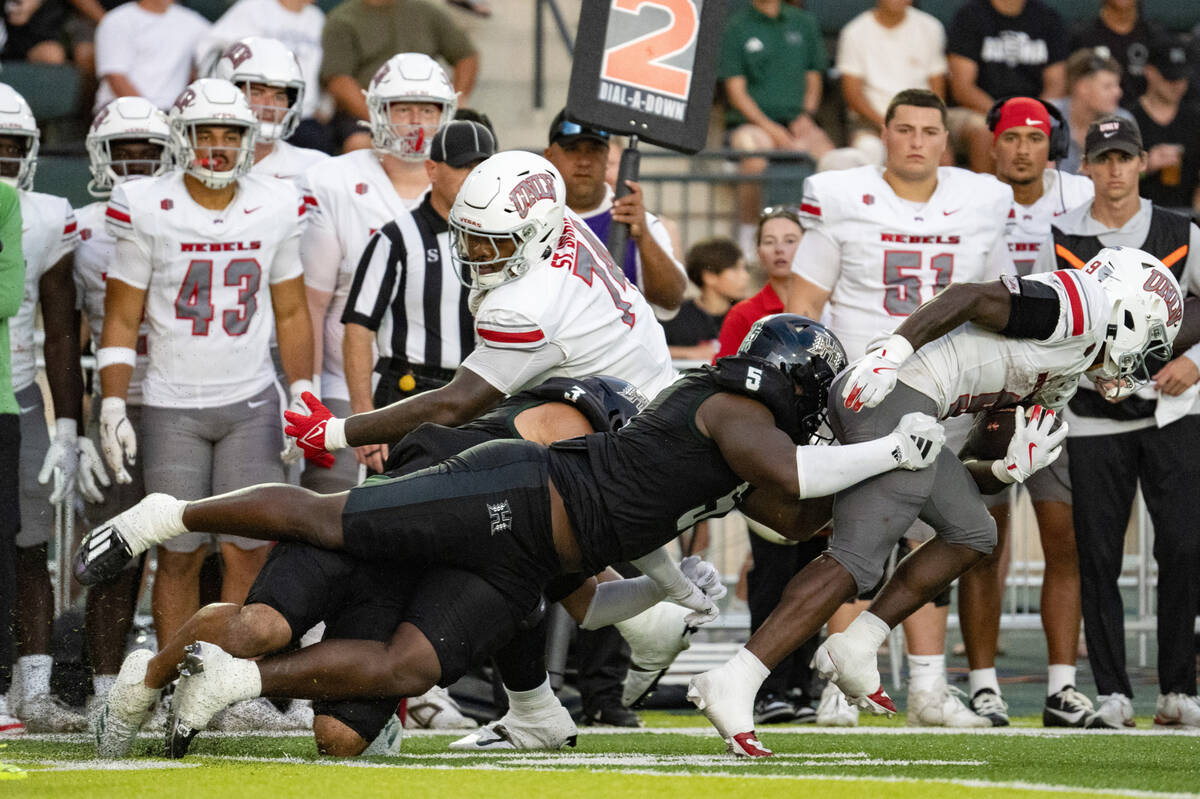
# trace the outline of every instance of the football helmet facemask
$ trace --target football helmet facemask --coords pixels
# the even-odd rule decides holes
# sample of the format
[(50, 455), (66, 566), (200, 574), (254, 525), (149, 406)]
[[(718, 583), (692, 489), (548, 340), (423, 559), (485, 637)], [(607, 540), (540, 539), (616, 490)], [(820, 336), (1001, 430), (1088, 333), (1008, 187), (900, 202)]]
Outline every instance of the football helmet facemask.
[[(177, 164), (189, 175), (194, 177), (210, 188), (217, 189), (223, 188), (249, 172), (253, 162), (258, 122), (242, 91), (228, 81), (215, 78), (206, 78), (192, 82), (177, 99), (168, 117), (171, 135), (172, 154)], [(197, 145), (198, 130), (207, 126), (240, 128), (242, 133), (238, 147), (215, 145)], [(233, 152), (226, 169), (215, 169), (215, 157)]]
[[(365, 93), (369, 114), (369, 126), (374, 149), (404, 160), (423, 161), (428, 157), (432, 137), (438, 128), (453, 120), (457, 105), (457, 94), (441, 67), (430, 56), (419, 53), (400, 53), (389, 58), (373, 76)], [(426, 125), (404, 122), (392, 124), (391, 106), (397, 103), (428, 103), (440, 106), (440, 115), (436, 123)]]
[[(113, 187), (127, 178), (164, 175), (172, 166), (170, 154), (170, 128), (165, 114), (144, 98), (128, 96), (114, 99), (97, 112), (85, 140), (92, 180), (88, 182), (87, 190), (92, 196), (100, 198), (109, 196)], [(142, 142), (158, 148), (157, 158), (143, 160), (115, 159), (113, 155), (113, 145), (124, 142)]]
[(7, 84), (0, 83), (0, 136), (15, 138), (20, 155), (0, 155), (0, 180), (18, 189), (32, 190), (40, 140), (40, 134), (36, 121), (28, 103), (17, 91)]
[[(288, 138), (299, 125), (306, 85), (299, 62), (293, 52), (277, 39), (262, 37), (248, 37), (232, 44), (224, 50), (213, 70), (213, 76), (233, 83), (245, 93), (247, 100), (259, 121), (259, 141), (272, 142)], [(287, 97), (286, 110), (273, 105), (255, 104), (251, 84), (285, 89)]]

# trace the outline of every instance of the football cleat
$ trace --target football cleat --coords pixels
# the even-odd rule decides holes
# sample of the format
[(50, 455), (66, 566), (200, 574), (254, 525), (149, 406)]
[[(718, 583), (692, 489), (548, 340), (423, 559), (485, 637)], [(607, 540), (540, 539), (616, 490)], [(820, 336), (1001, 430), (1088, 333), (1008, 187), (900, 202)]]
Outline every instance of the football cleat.
[(1056, 693), (1047, 696), (1043, 710), (1043, 726), (1048, 727), (1105, 728), (1110, 726), (1103, 717), (1098, 716), (1090, 699), (1072, 686), (1068, 685)]
[(394, 713), (387, 718), (389, 719), (376, 737), (362, 752), (360, 756), (397, 756), (401, 753), (404, 725)]
[(235, 702), (257, 696), (261, 685), (257, 672), (257, 666), (251, 661), (232, 656), (214, 644), (198, 641), (186, 646), (184, 660), (179, 664), (180, 680), (172, 701), (167, 733), (165, 752), (167, 757), (180, 758), (186, 754), (192, 740), (200, 731), (206, 729), (214, 715)]
[(823, 691), (816, 713), (816, 724), (820, 726), (853, 727), (858, 725), (859, 717), (859, 709), (849, 704), (845, 696), (835, 684), (829, 682)]
[[(220, 711), (211, 719), (209, 726), (213, 731), (228, 732), (285, 731), (297, 729), (267, 698), (259, 697), (254, 699), (239, 701)], [(309, 727), (300, 729), (311, 729), (311, 723)]]
[(761, 694), (754, 704), (754, 721), (756, 725), (775, 724), (781, 724), (796, 721), (797, 713), (795, 706), (784, 697), (773, 692), (766, 692)]
[(630, 647), (630, 666), (623, 685), (621, 704), (630, 707), (637, 705), (649, 695), (679, 654), (690, 647), (692, 634), (696, 628), (687, 625), (683, 619), (693, 611), (673, 603), (660, 602), (638, 615), (615, 625)]
[(40, 694), (23, 701), (20, 706), (20, 717), (24, 724), (25, 730), (30, 733), (72, 733), (85, 731), (88, 725), (86, 717), (74, 711), (58, 699), (47, 694)]
[(483, 726), (478, 730), (449, 744), (449, 749), (459, 751), (555, 750), (576, 746), (578, 730), (567, 709), (557, 702), (555, 707), (534, 715), (523, 716), (514, 712), (512, 708), (501, 718)]
[(692, 678), (686, 697), (703, 713), (726, 743), (728, 752), (737, 756), (748, 757), (766, 757), (774, 754), (758, 741), (753, 722), (753, 706), (757, 686), (739, 682), (734, 675), (729, 675), (726, 664)]
[(113, 579), (124, 569), (131, 559), (157, 544), (170, 539), (182, 531), (182, 514), (185, 503), (166, 494), (155, 493), (148, 495), (135, 505), (96, 528), (84, 538), (74, 557), (74, 575), (82, 585), (92, 585)]
[(877, 653), (862, 647), (843, 633), (837, 633), (828, 637), (817, 650), (813, 658), (812, 665), (821, 677), (834, 683), (846, 695), (847, 701), (876, 715), (886, 714), (890, 717), (896, 713), (896, 706), (882, 686), (877, 664)]
[(617, 702), (611, 702), (589, 709), (585, 709), (582, 722), (586, 726), (601, 726), (635, 728), (643, 727), (645, 725), (635, 711)]
[(1200, 727), (1200, 700), (1197, 696), (1178, 693), (1163, 694), (1157, 697), (1154, 724), (1164, 726)]
[(24, 723), (19, 719), (4, 712), (0, 714), (0, 739), (10, 737), (16, 737), (24, 734), (25, 730)]
[(992, 726), (991, 721), (973, 712), (961, 701), (966, 695), (959, 689), (942, 682), (931, 691), (910, 691), (908, 699), (908, 705), (906, 722), (908, 726), (933, 726), (957, 728), (978, 728)]
[(981, 688), (971, 697), (970, 708), (975, 714), (989, 721), (992, 727), (1003, 727), (1011, 725), (1008, 713), (1008, 706), (996, 692), (990, 688)]
[(408, 729), (474, 729), (478, 727), (478, 723), (462, 713), (461, 709), (450, 695), (446, 688), (435, 686), (424, 694), (407, 700), (407, 710), (404, 726)]
[(1135, 726), (1132, 704), (1130, 698), (1122, 694), (1114, 693), (1114, 694), (1097, 696), (1100, 706), (1095, 712), (1095, 717), (1089, 727), (1095, 727), (1115, 729), (1131, 728)]
[(156, 702), (161, 691), (146, 687), (144, 683), (148, 663), (155, 656), (151, 650), (137, 648), (126, 657), (104, 702), (91, 722), (91, 729), (99, 758), (121, 758), (127, 754), (140, 728)]

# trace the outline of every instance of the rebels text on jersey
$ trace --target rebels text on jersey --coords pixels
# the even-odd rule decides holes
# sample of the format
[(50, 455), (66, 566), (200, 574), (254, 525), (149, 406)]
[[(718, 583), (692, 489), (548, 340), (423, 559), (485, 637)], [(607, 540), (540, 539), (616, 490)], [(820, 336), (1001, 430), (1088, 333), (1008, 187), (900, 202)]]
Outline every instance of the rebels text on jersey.
[(609, 375), (628, 381), (651, 398), (676, 378), (662, 329), (645, 298), (625, 277), (604, 248), (579, 217), (567, 211), (563, 232), (549, 261), (536, 264), (525, 275), (472, 298), (477, 307), (475, 324), (478, 346), (462, 364), (496, 388), (510, 395), (555, 376), (580, 378), (591, 375)]
[(344, 327), (341, 321), (358, 262), (371, 236), (388, 222), (417, 207), (422, 198), (406, 199), (398, 195), (373, 150), (357, 150), (321, 162), (301, 175), (298, 181), (308, 212), (301, 247), (305, 284), (313, 289), (333, 296), (324, 321), (322, 357), (321, 394), (323, 398), (350, 400), (344, 374), (342, 347)]
[[(1044, 340), (1013, 338), (987, 331), (968, 323), (923, 346), (899, 368), (897, 379), (937, 401), (941, 419), (1031, 401), (1056, 410), (1063, 408), (1079, 386), (1079, 377), (1095, 362), (1102, 346), (1112, 304), (1096, 278), (1080, 270), (1062, 270), (1022, 278), (1051, 285), (1059, 299), (1058, 320), (1054, 332)], [(1017, 278), (1010, 276), (1002, 278), (1011, 292), (1017, 293)]]
[(11, 363), (11, 382), (15, 392), (35, 382), (37, 371), (34, 337), (36, 312), (40, 297), (40, 280), (65, 256), (74, 250), (78, 242), (76, 218), (69, 202), (63, 198), (47, 194), (22, 190), (18, 192), (22, 217), (22, 249), (25, 261), (24, 291), (20, 308), (10, 325)]
[(1010, 270), (1003, 238), (1012, 201), (1012, 189), (990, 177), (951, 167), (939, 167), (937, 188), (924, 205), (901, 199), (884, 179), (881, 167), (868, 166), (813, 175), (805, 180), (801, 219), (809, 235), (822, 236), (838, 252), (836, 257), (807, 259), (803, 240), (792, 270), (824, 290), (830, 291), (830, 325), (853, 360), (865, 353), (868, 342), (877, 334), (892, 330), (920, 305), (954, 282), (991, 280)]
[(1037, 201), (1028, 206), (1019, 205), (1014, 200), (1010, 213), (1010, 224), (1006, 239), (1017, 275), (1024, 276), (1033, 272), (1041, 251), (1046, 248), (1054, 249), (1051, 227), (1057, 217), (1094, 198), (1094, 185), (1089, 178), (1060, 171), (1047, 169), (1043, 174), (1043, 193)]
[(145, 291), (145, 318), (149, 326), (148, 347), (150, 363), (143, 386), (144, 404), (159, 407), (220, 407), (250, 398), (270, 385), (275, 376), (267, 352), (272, 327), (270, 285), (302, 276), (297, 249), (305, 207), (291, 182), (251, 175), (240, 178), (236, 195), (227, 207), (219, 211), (201, 208), (189, 195), (181, 172), (135, 181), (115, 186), (106, 211), (106, 222), (118, 245), (108, 277)]
[[(94, 346), (99, 346), (103, 324), (107, 274), (115, 253), (116, 240), (108, 230), (105, 221), (107, 202), (98, 201), (77, 210), (79, 243), (75, 251), (74, 274), (78, 303), (84, 312)], [(141, 386), (147, 368), (146, 345), (148, 328), (144, 321), (140, 326), (136, 350), (137, 356), (134, 371), (129, 383), (126, 400), (129, 405), (140, 405), (142, 401)]]

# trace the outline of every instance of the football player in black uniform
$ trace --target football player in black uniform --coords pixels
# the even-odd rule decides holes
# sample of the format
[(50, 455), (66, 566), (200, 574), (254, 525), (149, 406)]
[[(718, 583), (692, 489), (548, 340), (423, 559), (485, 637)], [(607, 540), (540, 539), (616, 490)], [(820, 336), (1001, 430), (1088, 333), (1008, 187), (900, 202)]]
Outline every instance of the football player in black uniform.
[[(481, 653), (511, 637), (540, 607), (545, 583), (560, 574), (596, 574), (612, 563), (632, 560), (650, 553), (699, 520), (735, 509), (792, 538), (807, 539), (830, 518), (832, 493), (893, 468), (923, 469), (941, 449), (943, 431), (928, 415), (906, 415), (891, 434), (870, 441), (831, 448), (808, 445), (824, 418), (829, 386), (846, 361), (841, 345), (824, 327), (798, 316), (778, 315), (758, 321), (737, 354), (681, 378), (621, 430), (560, 441), (548, 448), (526, 441), (494, 441), (474, 447), (431, 468), (334, 495), (317, 495), (292, 486), (272, 484), (191, 503), (156, 495), (92, 532), (77, 554), (76, 575), (86, 583), (102, 578), (148, 547), (193, 528), (305, 543), (403, 567), (453, 567), (462, 578), (434, 612), (400, 625), (389, 642), (338, 639), (255, 662), (233, 657), (209, 642), (190, 645), (174, 708), (178, 728), (203, 729), (212, 715), (231, 702), (263, 694), (321, 700), (420, 695), (432, 685), (454, 683), (469, 662), (464, 652)], [(308, 436), (324, 421), (317, 412)], [(413, 604), (431, 587), (421, 585)]]

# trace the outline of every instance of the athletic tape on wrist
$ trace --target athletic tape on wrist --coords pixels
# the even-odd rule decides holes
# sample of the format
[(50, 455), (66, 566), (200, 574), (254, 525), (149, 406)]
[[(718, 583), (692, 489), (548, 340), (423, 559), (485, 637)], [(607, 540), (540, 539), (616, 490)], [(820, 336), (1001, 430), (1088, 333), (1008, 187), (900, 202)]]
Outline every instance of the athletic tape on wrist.
[(116, 346), (102, 347), (96, 351), (96, 358), (97, 370), (102, 370), (110, 365), (123, 364), (133, 367), (136, 362), (137, 353), (133, 348)]

